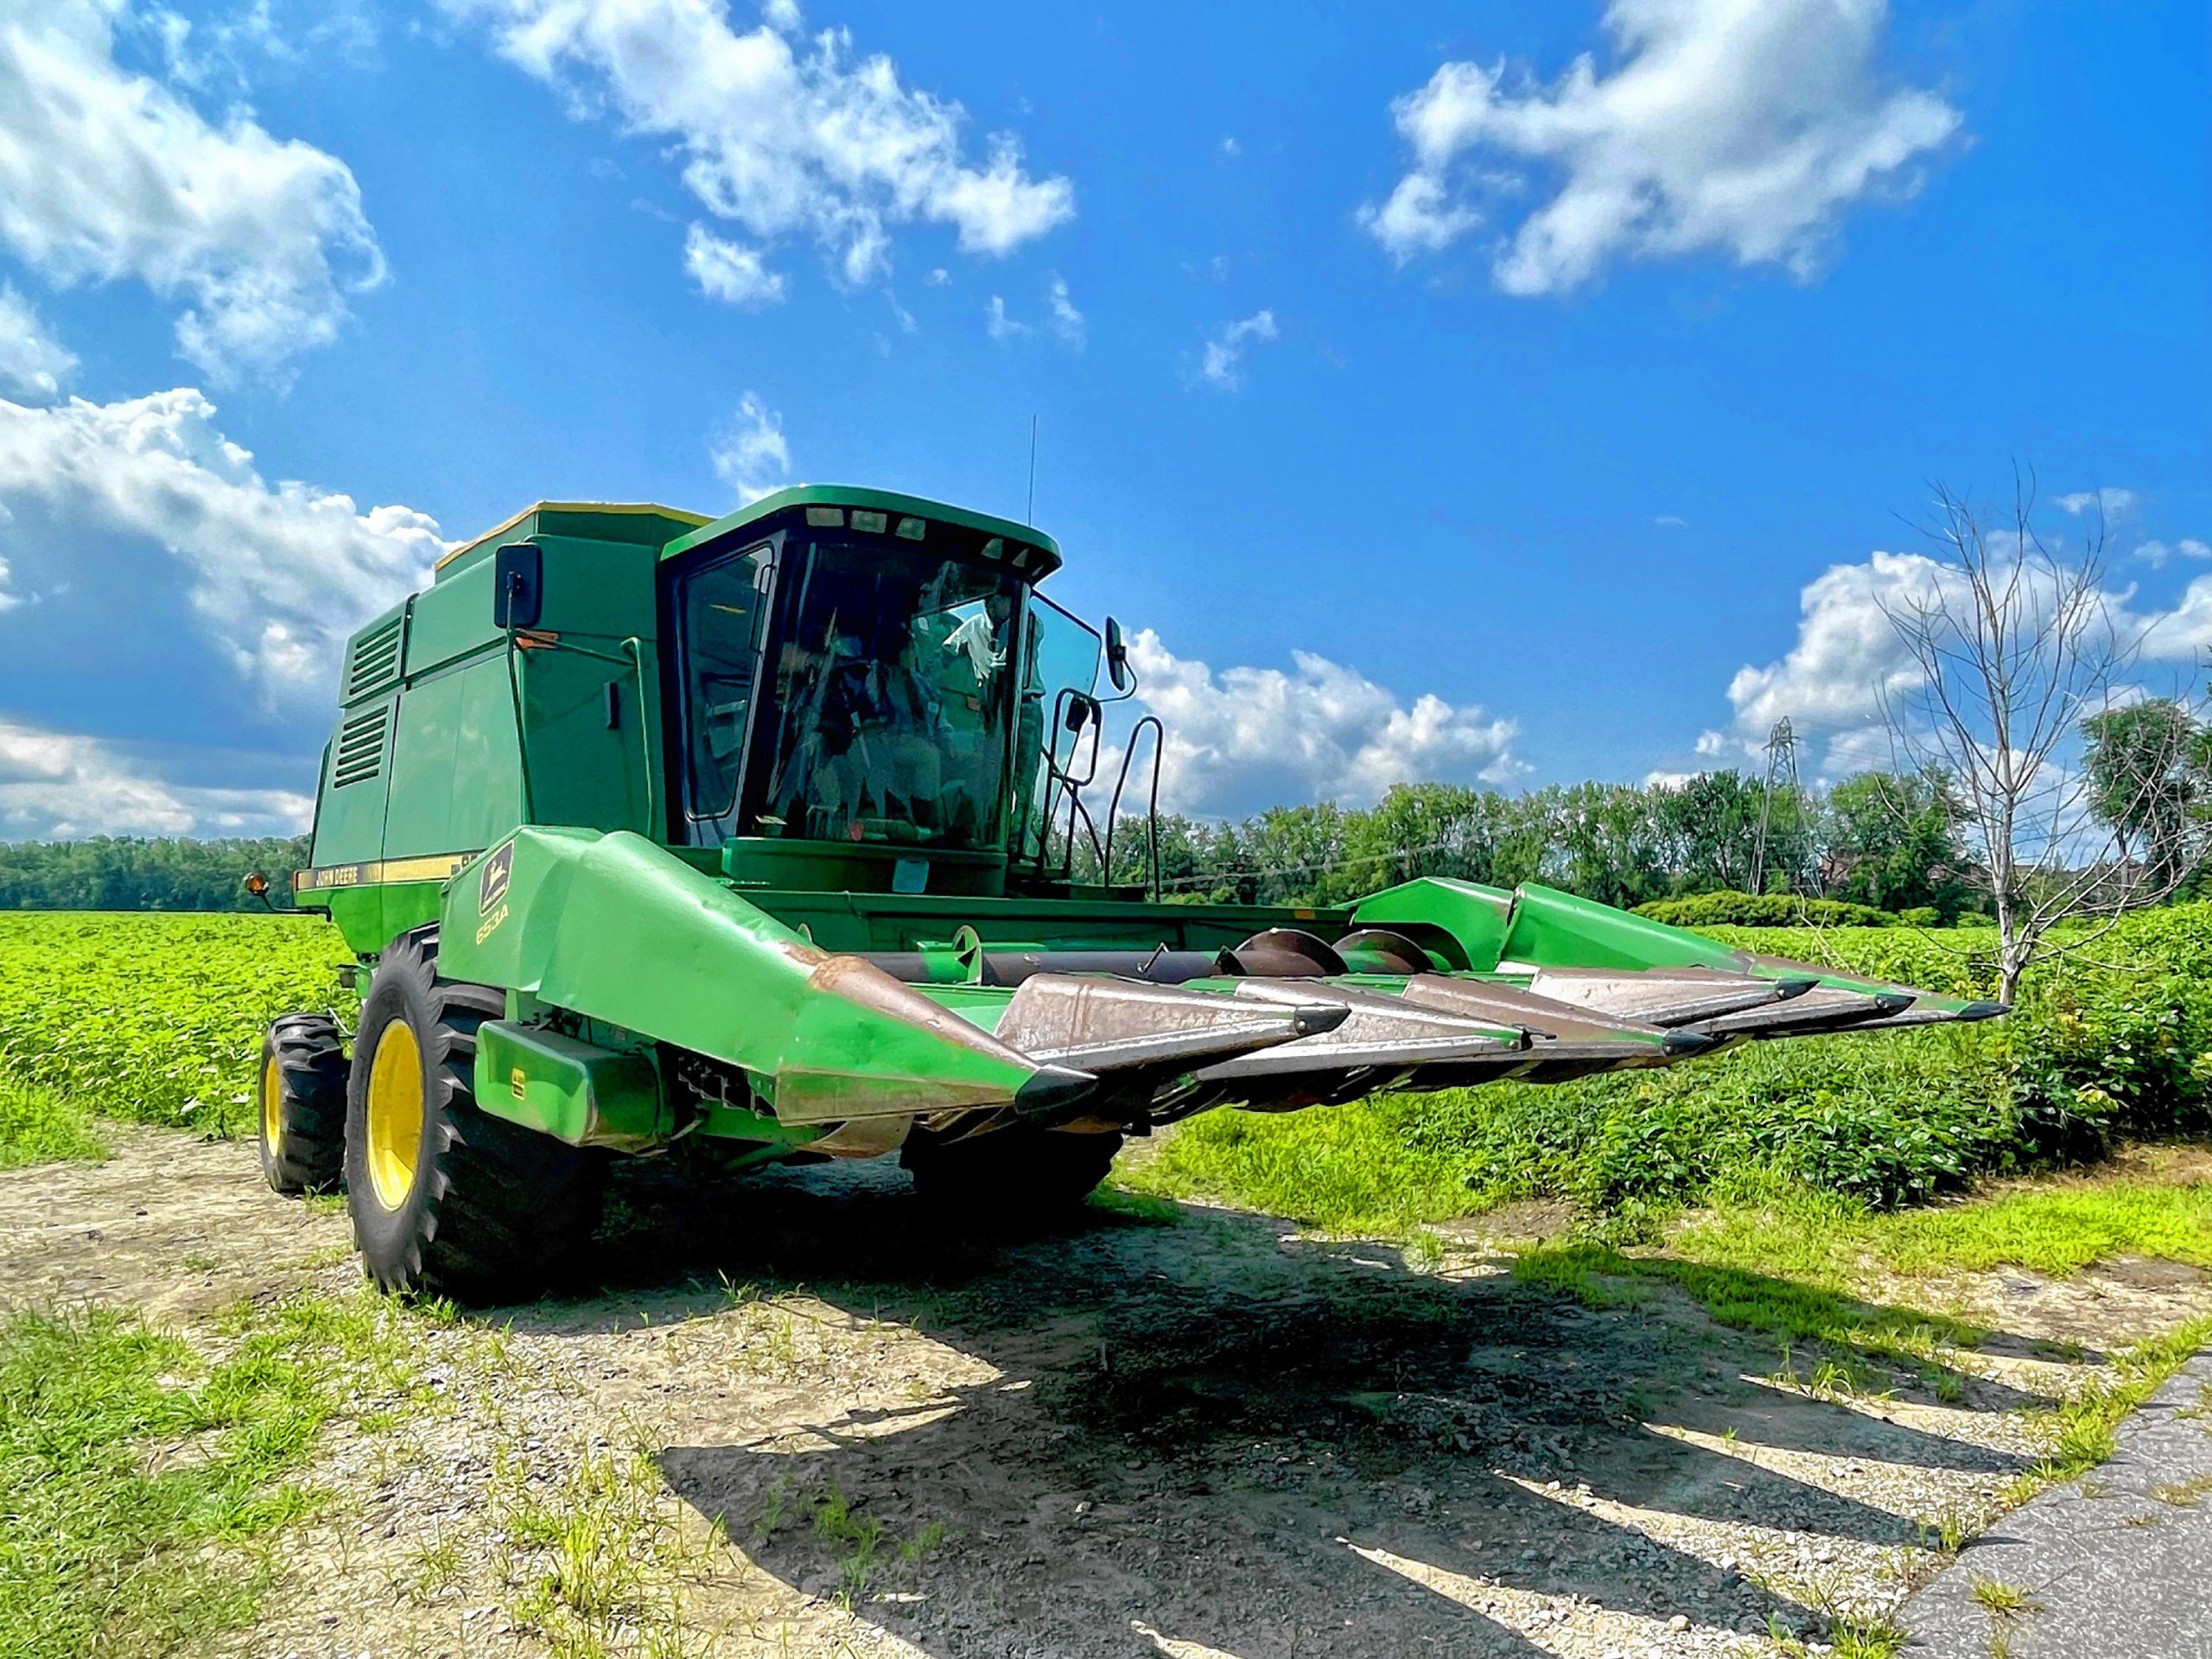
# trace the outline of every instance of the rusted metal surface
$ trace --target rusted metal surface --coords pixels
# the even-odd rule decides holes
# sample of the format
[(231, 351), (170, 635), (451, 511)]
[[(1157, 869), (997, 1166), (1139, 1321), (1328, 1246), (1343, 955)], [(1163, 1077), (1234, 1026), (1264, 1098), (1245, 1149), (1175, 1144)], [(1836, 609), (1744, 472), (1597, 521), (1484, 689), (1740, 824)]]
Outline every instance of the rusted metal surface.
[(1350, 1010), (1310, 996), (1256, 1005), (1251, 999), (1201, 994), (1114, 978), (1041, 974), (1027, 979), (1015, 992), (998, 1025), (998, 1037), (1033, 1059), (1074, 1067), (1098, 1077), (1132, 1067), (1190, 1066), (1299, 1040), (1342, 1026)]
[(1597, 969), (1540, 969), (1532, 977), (1529, 989), (1543, 997), (1581, 1006), (1608, 1017), (1632, 1019), (1666, 1027), (1684, 1025), (1802, 995), (1814, 988), (1813, 978), (1766, 979), (1701, 967), (1635, 971)]
[(1333, 948), (1316, 935), (1296, 929), (1276, 927), (1262, 931), (1222, 954), (1223, 967), (1237, 974), (1266, 978), (1315, 977), (1346, 974), (1348, 965)]

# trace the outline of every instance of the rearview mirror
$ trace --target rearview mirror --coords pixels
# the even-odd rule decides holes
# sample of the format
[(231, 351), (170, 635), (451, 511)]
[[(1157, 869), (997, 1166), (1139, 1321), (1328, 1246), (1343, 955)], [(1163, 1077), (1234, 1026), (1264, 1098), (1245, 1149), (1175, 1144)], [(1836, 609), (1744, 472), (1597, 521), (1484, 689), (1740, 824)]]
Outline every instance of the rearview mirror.
[(1109, 614), (1104, 624), (1104, 652), (1109, 679), (1116, 692), (1128, 690), (1129, 679), (1127, 647), (1121, 626), (1116, 619)]
[(530, 542), (500, 545), (495, 555), (493, 622), (501, 630), (529, 629), (538, 625), (542, 610), (543, 559), (541, 547)]

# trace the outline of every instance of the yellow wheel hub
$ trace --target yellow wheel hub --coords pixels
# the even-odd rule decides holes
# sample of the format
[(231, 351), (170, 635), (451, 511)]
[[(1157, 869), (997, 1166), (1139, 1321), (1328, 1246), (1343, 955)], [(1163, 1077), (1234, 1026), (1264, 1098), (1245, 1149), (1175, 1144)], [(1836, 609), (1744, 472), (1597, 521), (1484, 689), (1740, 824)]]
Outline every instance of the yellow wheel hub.
[(272, 1053), (265, 1062), (262, 1079), (262, 1128), (264, 1141), (272, 1156), (281, 1150), (283, 1133), (282, 1099), (283, 1079), (281, 1068), (276, 1056)]
[(365, 1128), (367, 1170), (376, 1200), (385, 1211), (395, 1211), (406, 1202), (415, 1185), (423, 1135), (425, 1107), (421, 1052), (415, 1033), (404, 1019), (395, 1019), (385, 1027), (375, 1046), (369, 1082)]

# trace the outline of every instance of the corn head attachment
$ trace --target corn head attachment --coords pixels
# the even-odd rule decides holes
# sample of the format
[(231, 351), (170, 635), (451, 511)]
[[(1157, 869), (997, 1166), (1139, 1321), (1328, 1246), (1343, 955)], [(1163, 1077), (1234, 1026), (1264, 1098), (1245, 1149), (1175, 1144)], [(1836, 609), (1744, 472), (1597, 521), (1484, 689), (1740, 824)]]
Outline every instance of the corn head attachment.
[(299, 903), (327, 912), (372, 974), (353, 1052), (322, 1016), (289, 1015), (272, 1030), (264, 1075), (264, 1165), (280, 1188), (343, 1165), (358, 1238), (380, 1282), (468, 1293), (539, 1274), (588, 1228), (585, 1194), (607, 1156), (700, 1151), (725, 1164), (899, 1152), (925, 1193), (951, 1198), (963, 1224), (1095, 1184), (1121, 1137), (1221, 1106), (1289, 1111), (1370, 1096), (1673, 1065), (1737, 1044), (1986, 1018), (2001, 1008), (1751, 954), (1544, 887), (1419, 879), (1346, 905), (1293, 908), (1163, 902), (1159, 879), (1101, 886), (1075, 870), (1127, 868), (1115, 840), (1155, 817), (1159, 721), (1134, 721), (1112, 779), (1098, 776), (1109, 705), (1135, 692), (1115, 623), (1100, 637), (1039, 592), (1060, 554), (1031, 527), (883, 491), (809, 486), (712, 521), (662, 508), (542, 503), (446, 558), (432, 582), (350, 641)]

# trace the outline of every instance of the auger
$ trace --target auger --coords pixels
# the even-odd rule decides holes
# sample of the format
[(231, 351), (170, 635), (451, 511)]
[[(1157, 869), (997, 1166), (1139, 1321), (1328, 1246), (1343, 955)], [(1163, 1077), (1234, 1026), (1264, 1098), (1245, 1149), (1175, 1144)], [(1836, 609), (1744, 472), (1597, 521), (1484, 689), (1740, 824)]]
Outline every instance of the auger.
[(899, 1154), (922, 1198), (964, 1227), (1073, 1205), (1101, 1179), (1122, 1139), (1218, 1106), (1287, 1111), (1367, 1096), (1672, 1065), (1738, 1042), (1986, 1018), (2003, 1009), (1762, 957), (1531, 883), (1514, 892), (1431, 877), (1334, 906), (1268, 907), (1163, 902), (1157, 870), (1126, 887), (1078, 878), (1077, 852), (1109, 872), (1137, 741), (1126, 742), (1104, 812), (1093, 815), (1107, 698), (1135, 690), (1119, 626), (1096, 632), (1039, 591), (1061, 556), (1029, 526), (880, 490), (804, 486), (712, 521), (658, 506), (541, 503), (443, 558), (432, 582), (350, 639), (298, 903), (332, 918), (368, 974), (355, 1032), (325, 1014), (289, 1014), (270, 1028), (261, 1074), (260, 1157), (271, 1186), (290, 1192), (343, 1184), (365, 1268), (386, 1288), (489, 1299), (538, 1286), (589, 1237), (608, 1160), (678, 1153), (718, 1166)]

